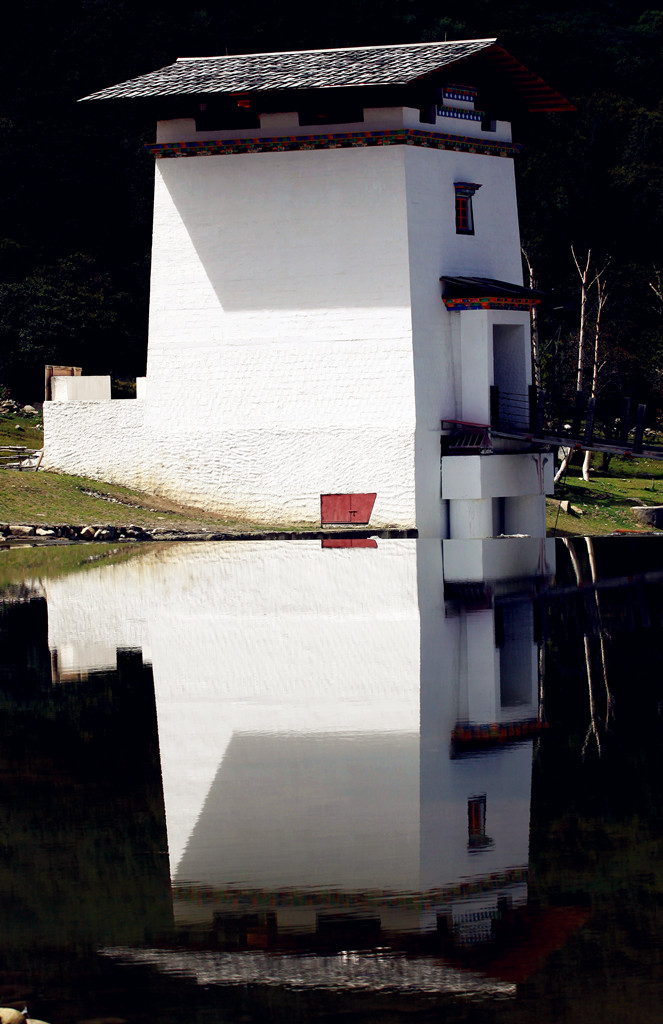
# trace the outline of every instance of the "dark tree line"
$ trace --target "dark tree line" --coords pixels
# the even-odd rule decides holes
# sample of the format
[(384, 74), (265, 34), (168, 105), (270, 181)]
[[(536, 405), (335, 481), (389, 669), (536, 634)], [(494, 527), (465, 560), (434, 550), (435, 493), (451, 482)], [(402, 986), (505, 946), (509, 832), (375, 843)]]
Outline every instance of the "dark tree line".
[(566, 366), (577, 342), (579, 298), (571, 247), (610, 261), (609, 302), (602, 316), (605, 352), (599, 389), (663, 407), (663, 306), (653, 287), (663, 270), (663, 13), (640, 2), (551, 3), (528, 0), (452, 0), (443, 11), (431, 0), (344, 0), (314, 8), (258, 2), (251, 5), (189, 4), (152, 0), (23, 0), (6, 14), (1, 70), (0, 115), (3, 142), (0, 171), (0, 386), (27, 400), (40, 397), (44, 362), (77, 363), (87, 372), (129, 377), (145, 371), (153, 166), (142, 145), (153, 138), (153, 113), (134, 104), (76, 104), (81, 95), (171, 62), (178, 56), (492, 36), (578, 106), (577, 115), (538, 115), (513, 126), (515, 137), (526, 145), (517, 163), (523, 244), (534, 267), (539, 287), (554, 296), (540, 315), (543, 383), (566, 380)]

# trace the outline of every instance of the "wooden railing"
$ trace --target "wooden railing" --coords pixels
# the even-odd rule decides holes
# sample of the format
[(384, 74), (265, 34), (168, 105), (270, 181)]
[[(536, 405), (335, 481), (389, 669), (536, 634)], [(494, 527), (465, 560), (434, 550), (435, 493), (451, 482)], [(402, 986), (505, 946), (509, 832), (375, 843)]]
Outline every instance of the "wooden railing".
[(43, 454), (43, 450), (36, 450), (21, 446), (0, 446), (0, 468), (23, 470), (36, 470), (40, 465)]
[[(614, 402), (601, 408), (600, 400), (589, 398), (581, 392), (576, 393), (574, 401), (556, 401), (547, 393), (530, 386), (527, 393), (515, 394), (503, 391), (494, 386), (490, 390), (491, 429), (496, 432), (569, 443), (589, 449), (597, 445), (604, 449), (627, 450), (634, 454), (642, 454), (647, 410), (645, 403), (636, 405), (627, 396), (621, 400), (620, 416), (614, 417)], [(651, 452), (659, 446), (647, 445)]]

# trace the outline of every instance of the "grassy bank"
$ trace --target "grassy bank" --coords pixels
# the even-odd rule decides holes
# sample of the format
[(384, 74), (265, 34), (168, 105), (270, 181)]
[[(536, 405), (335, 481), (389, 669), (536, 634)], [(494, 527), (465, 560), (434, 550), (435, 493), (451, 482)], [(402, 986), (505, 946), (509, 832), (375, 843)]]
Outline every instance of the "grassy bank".
[(154, 527), (187, 530), (213, 529), (217, 531), (247, 529), (249, 524), (181, 505), (135, 490), (86, 478), (42, 471), (37, 472), (1, 470), (0, 485), (0, 521), (13, 523), (63, 525), (101, 525), (124, 526), (131, 524), (145, 528)]
[[(594, 456), (589, 482), (582, 480), (580, 464), (572, 464), (565, 478), (555, 487), (555, 497), (547, 499), (547, 526), (549, 535), (554, 531), (560, 536), (603, 535), (620, 531), (651, 533), (653, 528), (640, 525), (631, 512), (633, 506), (663, 504), (663, 461), (633, 458), (612, 457), (607, 470), (600, 470), (601, 456)], [(569, 499), (572, 508), (577, 510), (577, 514), (567, 514), (560, 511), (560, 500)]]
[(33, 546), (2, 550), (0, 560), (0, 602), (3, 597), (3, 588), (29, 581), (59, 578), (73, 572), (79, 572), (104, 564), (117, 564), (139, 556), (147, 549), (147, 545), (92, 544), (52, 547)]
[(11, 416), (0, 416), (0, 446), (21, 446), (38, 449), (43, 446), (43, 432), (41, 416), (26, 417), (13, 415)]

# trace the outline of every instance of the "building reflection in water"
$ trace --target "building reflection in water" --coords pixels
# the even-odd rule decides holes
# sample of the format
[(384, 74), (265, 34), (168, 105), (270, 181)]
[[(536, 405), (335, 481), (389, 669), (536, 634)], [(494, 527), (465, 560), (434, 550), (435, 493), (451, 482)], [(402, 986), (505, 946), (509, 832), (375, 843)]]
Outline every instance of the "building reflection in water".
[[(527, 901), (528, 849), (533, 741), (541, 729), (539, 635), (532, 596), (553, 571), (553, 541), (503, 538), (480, 541), (381, 540), (371, 547), (322, 547), (319, 541), (185, 545), (150, 551), (129, 562), (46, 583), (53, 676), (63, 682), (110, 664), (117, 648), (140, 648), (153, 670), (177, 943), (192, 948), (224, 950), (339, 951), (401, 949), (445, 956), (446, 971), (508, 926)], [(502, 965), (493, 983), (515, 976)]]

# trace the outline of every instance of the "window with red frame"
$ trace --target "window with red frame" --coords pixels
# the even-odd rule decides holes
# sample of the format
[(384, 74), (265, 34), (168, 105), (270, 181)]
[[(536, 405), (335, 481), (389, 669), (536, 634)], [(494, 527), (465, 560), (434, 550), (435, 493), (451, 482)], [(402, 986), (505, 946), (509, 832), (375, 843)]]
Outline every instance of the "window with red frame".
[(481, 186), (480, 184), (465, 182), (454, 182), (455, 196), (455, 205), (456, 233), (474, 235), (474, 219), (472, 199), (475, 193)]

